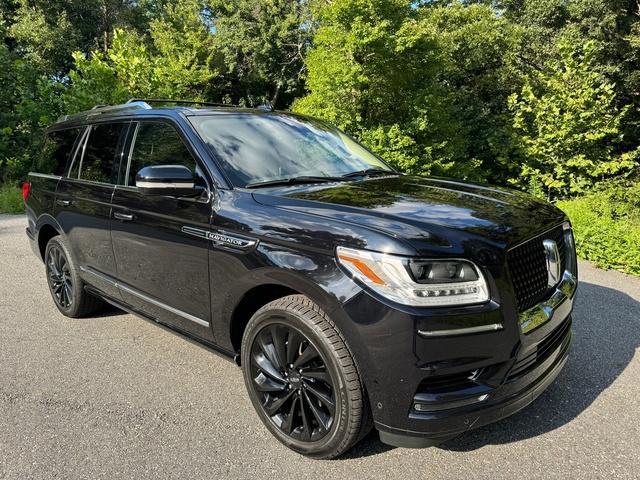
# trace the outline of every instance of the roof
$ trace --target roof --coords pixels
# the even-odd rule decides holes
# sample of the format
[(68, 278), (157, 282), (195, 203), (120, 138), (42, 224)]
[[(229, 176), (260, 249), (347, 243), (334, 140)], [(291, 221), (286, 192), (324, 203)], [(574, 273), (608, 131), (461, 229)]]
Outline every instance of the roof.
[(256, 108), (248, 108), (227, 104), (207, 102), (187, 101), (168, 99), (141, 99), (133, 98), (122, 104), (114, 105), (96, 105), (92, 109), (69, 115), (65, 115), (59, 118), (52, 127), (67, 123), (80, 123), (85, 122), (91, 118), (106, 116), (128, 115), (152, 111), (160, 111), (179, 112), (189, 114), (198, 114), (216, 112), (237, 112), (254, 113), (258, 114), (272, 111), (271, 105), (263, 105)]

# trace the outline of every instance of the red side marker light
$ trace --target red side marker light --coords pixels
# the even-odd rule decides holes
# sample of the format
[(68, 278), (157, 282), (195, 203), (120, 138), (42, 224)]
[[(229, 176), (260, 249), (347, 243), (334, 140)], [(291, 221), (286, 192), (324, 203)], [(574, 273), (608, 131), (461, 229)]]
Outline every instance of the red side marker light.
[(22, 187), (22, 193), (23, 201), (27, 202), (26, 201), (29, 195), (31, 186), (30, 182), (26, 181), (27, 182), (23, 182)]

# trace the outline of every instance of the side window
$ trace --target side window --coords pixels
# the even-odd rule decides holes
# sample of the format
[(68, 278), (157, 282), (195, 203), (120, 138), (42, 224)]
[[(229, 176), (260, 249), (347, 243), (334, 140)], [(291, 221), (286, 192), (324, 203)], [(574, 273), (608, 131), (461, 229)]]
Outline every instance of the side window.
[(139, 124), (131, 154), (127, 185), (134, 186), (136, 173), (145, 166), (160, 165), (184, 165), (196, 175), (196, 162), (178, 134), (174, 128), (168, 124), (164, 123), (143, 122)]
[(66, 169), (67, 164), (78, 136), (82, 130), (81, 127), (50, 132), (46, 134), (44, 144), (42, 150), (35, 160), (32, 170), (38, 173), (49, 174), (63, 176)]
[(114, 169), (114, 162), (120, 139), (126, 125), (122, 123), (115, 123), (111, 124), (102, 124), (92, 125), (86, 144), (80, 165), (80, 179), (97, 182), (108, 183), (115, 183), (114, 179), (117, 169)]

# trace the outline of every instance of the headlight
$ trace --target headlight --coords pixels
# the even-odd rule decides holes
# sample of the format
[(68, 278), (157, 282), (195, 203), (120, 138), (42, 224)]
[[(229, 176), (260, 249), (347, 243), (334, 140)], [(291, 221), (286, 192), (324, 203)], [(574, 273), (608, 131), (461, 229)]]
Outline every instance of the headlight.
[(337, 247), (337, 261), (354, 276), (374, 291), (391, 300), (405, 305), (418, 306), (455, 306), (474, 304), (485, 302), (489, 299), (489, 294), (487, 284), (481, 272), (472, 262), (465, 260), (425, 260), (354, 249)]

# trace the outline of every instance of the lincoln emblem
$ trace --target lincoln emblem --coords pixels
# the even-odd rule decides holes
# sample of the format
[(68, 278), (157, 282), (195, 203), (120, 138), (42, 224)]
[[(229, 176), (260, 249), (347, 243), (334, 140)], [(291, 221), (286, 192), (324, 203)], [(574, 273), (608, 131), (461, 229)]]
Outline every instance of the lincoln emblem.
[(545, 248), (546, 263), (548, 275), (548, 286), (551, 287), (556, 285), (560, 281), (561, 269), (560, 258), (558, 248), (556, 242), (550, 239), (547, 239), (543, 241), (544, 250)]

